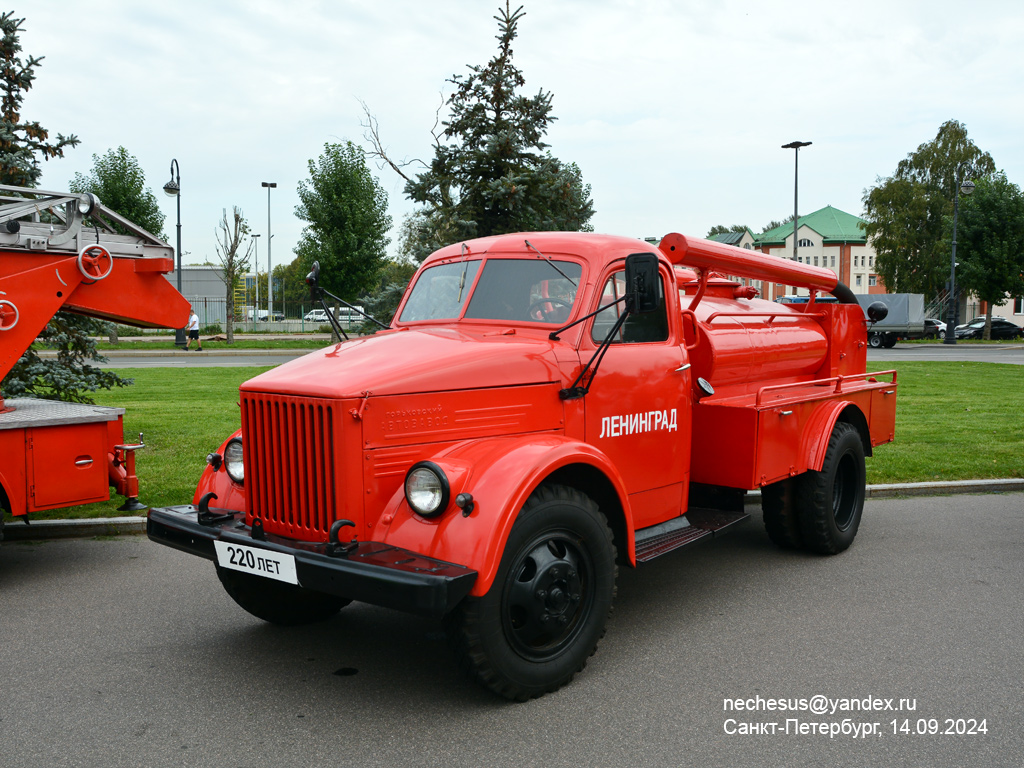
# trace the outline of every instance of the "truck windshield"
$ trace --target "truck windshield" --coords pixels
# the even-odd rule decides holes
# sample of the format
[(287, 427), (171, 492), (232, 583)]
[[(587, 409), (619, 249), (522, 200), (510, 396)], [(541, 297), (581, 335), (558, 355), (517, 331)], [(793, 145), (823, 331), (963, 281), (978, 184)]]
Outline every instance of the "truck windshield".
[(563, 324), (571, 316), (583, 268), (576, 262), (539, 259), (488, 259), (465, 314), (466, 319), (489, 319), (556, 324)]
[(454, 319), (459, 316), (463, 305), (468, 296), (480, 264), (479, 260), (445, 264), (429, 268), (420, 275), (404, 308), (400, 318), (400, 322), (411, 322), (427, 320)]
[(469, 299), (465, 319), (485, 319), (556, 324), (563, 324), (572, 313), (583, 268), (576, 262), (538, 259), (510, 259), (490, 258), (486, 262), (471, 298), (469, 294), (480, 265), (479, 261), (451, 263), (429, 268), (419, 276), (400, 318), (401, 322), (458, 318), (464, 302)]

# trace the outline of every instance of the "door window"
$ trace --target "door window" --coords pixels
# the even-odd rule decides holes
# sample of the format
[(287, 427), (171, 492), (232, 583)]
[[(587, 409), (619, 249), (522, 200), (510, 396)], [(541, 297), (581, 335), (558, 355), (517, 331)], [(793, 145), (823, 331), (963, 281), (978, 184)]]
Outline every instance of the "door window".
[[(658, 308), (653, 312), (642, 314), (630, 314), (623, 325), (611, 340), (613, 344), (628, 343), (663, 342), (669, 338), (667, 315), (663, 281), (658, 279)], [(596, 315), (592, 328), (592, 340), (598, 344), (606, 338), (624, 309), (624, 304), (615, 304)], [(626, 291), (625, 274), (623, 270), (608, 277), (601, 294), (600, 305), (605, 306), (623, 297)]]

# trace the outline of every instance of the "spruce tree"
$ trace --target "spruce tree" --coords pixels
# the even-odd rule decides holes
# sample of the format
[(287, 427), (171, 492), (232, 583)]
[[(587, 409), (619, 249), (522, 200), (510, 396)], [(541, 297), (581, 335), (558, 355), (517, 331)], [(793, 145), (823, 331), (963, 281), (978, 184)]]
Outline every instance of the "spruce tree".
[(0, 184), (35, 187), (42, 174), (38, 156), (48, 159), (63, 156), (64, 148), (76, 146), (79, 142), (77, 136), (57, 134), (56, 140), (48, 141), (50, 133), (37, 122), (30, 122), (22, 120), (21, 109), (25, 92), (31, 89), (35, 76), (34, 71), (44, 57), (27, 56), (24, 62), (21, 57), (22, 48), (19, 35), (24, 19), (15, 19), (12, 12), (5, 12), (0, 17), (0, 86), (3, 95), (0, 101)]
[(435, 146), (435, 155), (427, 170), (405, 185), (407, 197), (425, 206), (416, 213), (417, 241), (410, 254), (419, 260), (435, 248), (457, 240), (518, 231), (545, 230), (589, 230), (593, 209), (589, 185), (584, 185), (579, 167), (561, 162), (550, 153), (544, 139), (552, 122), (552, 93), (540, 90), (532, 97), (519, 93), (526, 83), (523, 73), (513, 63), (513, 46), (524, 11), (521, 6), (513, 13), (508, 1), (495, 17), (499, 27), (497, 54), (484, 66), (468, 66), (469, 74), (450, 78), (455, 90), (448, 100), (449, 116)]
[[(88, 364), (87, 360), (105, 361), (90, 336), (102, 334), (108, 324), (70, 313), (58, 312), (0, 384), (3, 397), (31, 396), (81, 402), (91, 402), (88, 392), (132, 383), (113, 373)], [(62, 158), (65, 147), (74, 147), (80, 142), (76, 136), (57, 134), (56, 140), (49, 140), (49, 132), (37, 122), (25, 121), (20, 113), (24, 95), (32, 86), (37, 68), (44, 57), (21, 56), (22, 49), (19, 37), (24, 19), (14, 18), (12, 11), (0, 14), (0, 169), (0, 184), (34, 188), (42, 175), (39, 159)], [(35, 348), (40, 345), (57, 350), (57, 358), (42, 359)]]

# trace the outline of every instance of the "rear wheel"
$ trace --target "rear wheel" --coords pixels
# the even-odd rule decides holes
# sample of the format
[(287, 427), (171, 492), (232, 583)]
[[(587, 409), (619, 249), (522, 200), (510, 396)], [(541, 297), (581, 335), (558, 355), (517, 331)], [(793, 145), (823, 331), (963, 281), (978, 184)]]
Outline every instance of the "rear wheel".
[(835, 554), (848, 548), (855, 538), (862, 516), (866, 480), (864, 447), (858, 430), (850, 424), (839, 422), (833, 429), (821, 471), (809, 471), (800, 477), (798, 488), (798, 504), (803, 546), (809, 551), (825, 554)]
[(256, 617), (271, 623), (284, 626), (296, 626), (325, 620), (333, 616), (351, 601), (347, 599), (313, 591), (294, 585), (217, 566), (217, 574), (228, 595), (242, 608)]
[(802, 539), (796, 504), (796, 491), (797, 481), (794, 477), (762, 487), (761, 492), (761, 500), (764, 524), (767, 533), (772, 542), (783, 549), (797, 549), (801, 547)]
[(526, 700), (554, 690), (569, 682), (585, 665), (603, 635), (616, 590), (615, 549), (608, 524), (594, 502), (576, 490), (552, 484), (538, 488), (523, 507), (509, 535), (496, 578), (485, 596), (467, 598), (448, 619), (451, 639), (460, 664), (488, 688), (509, 699)]

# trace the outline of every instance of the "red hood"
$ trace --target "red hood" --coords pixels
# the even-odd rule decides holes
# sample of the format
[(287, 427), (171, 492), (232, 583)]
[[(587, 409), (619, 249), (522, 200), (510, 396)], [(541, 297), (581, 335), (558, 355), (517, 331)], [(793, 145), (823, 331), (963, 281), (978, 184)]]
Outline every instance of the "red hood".
[(242, 391), (329, 398), (358, 397), (368, 390), (376, 396), (511, 386), (561, 381), (553, 348), (556, 343), (543, 338), (506, 334), (498, 329), (472, 332), (453, 327), (433, 328), (382, 333), (327, 347), (280, 366), (241, 384)]

